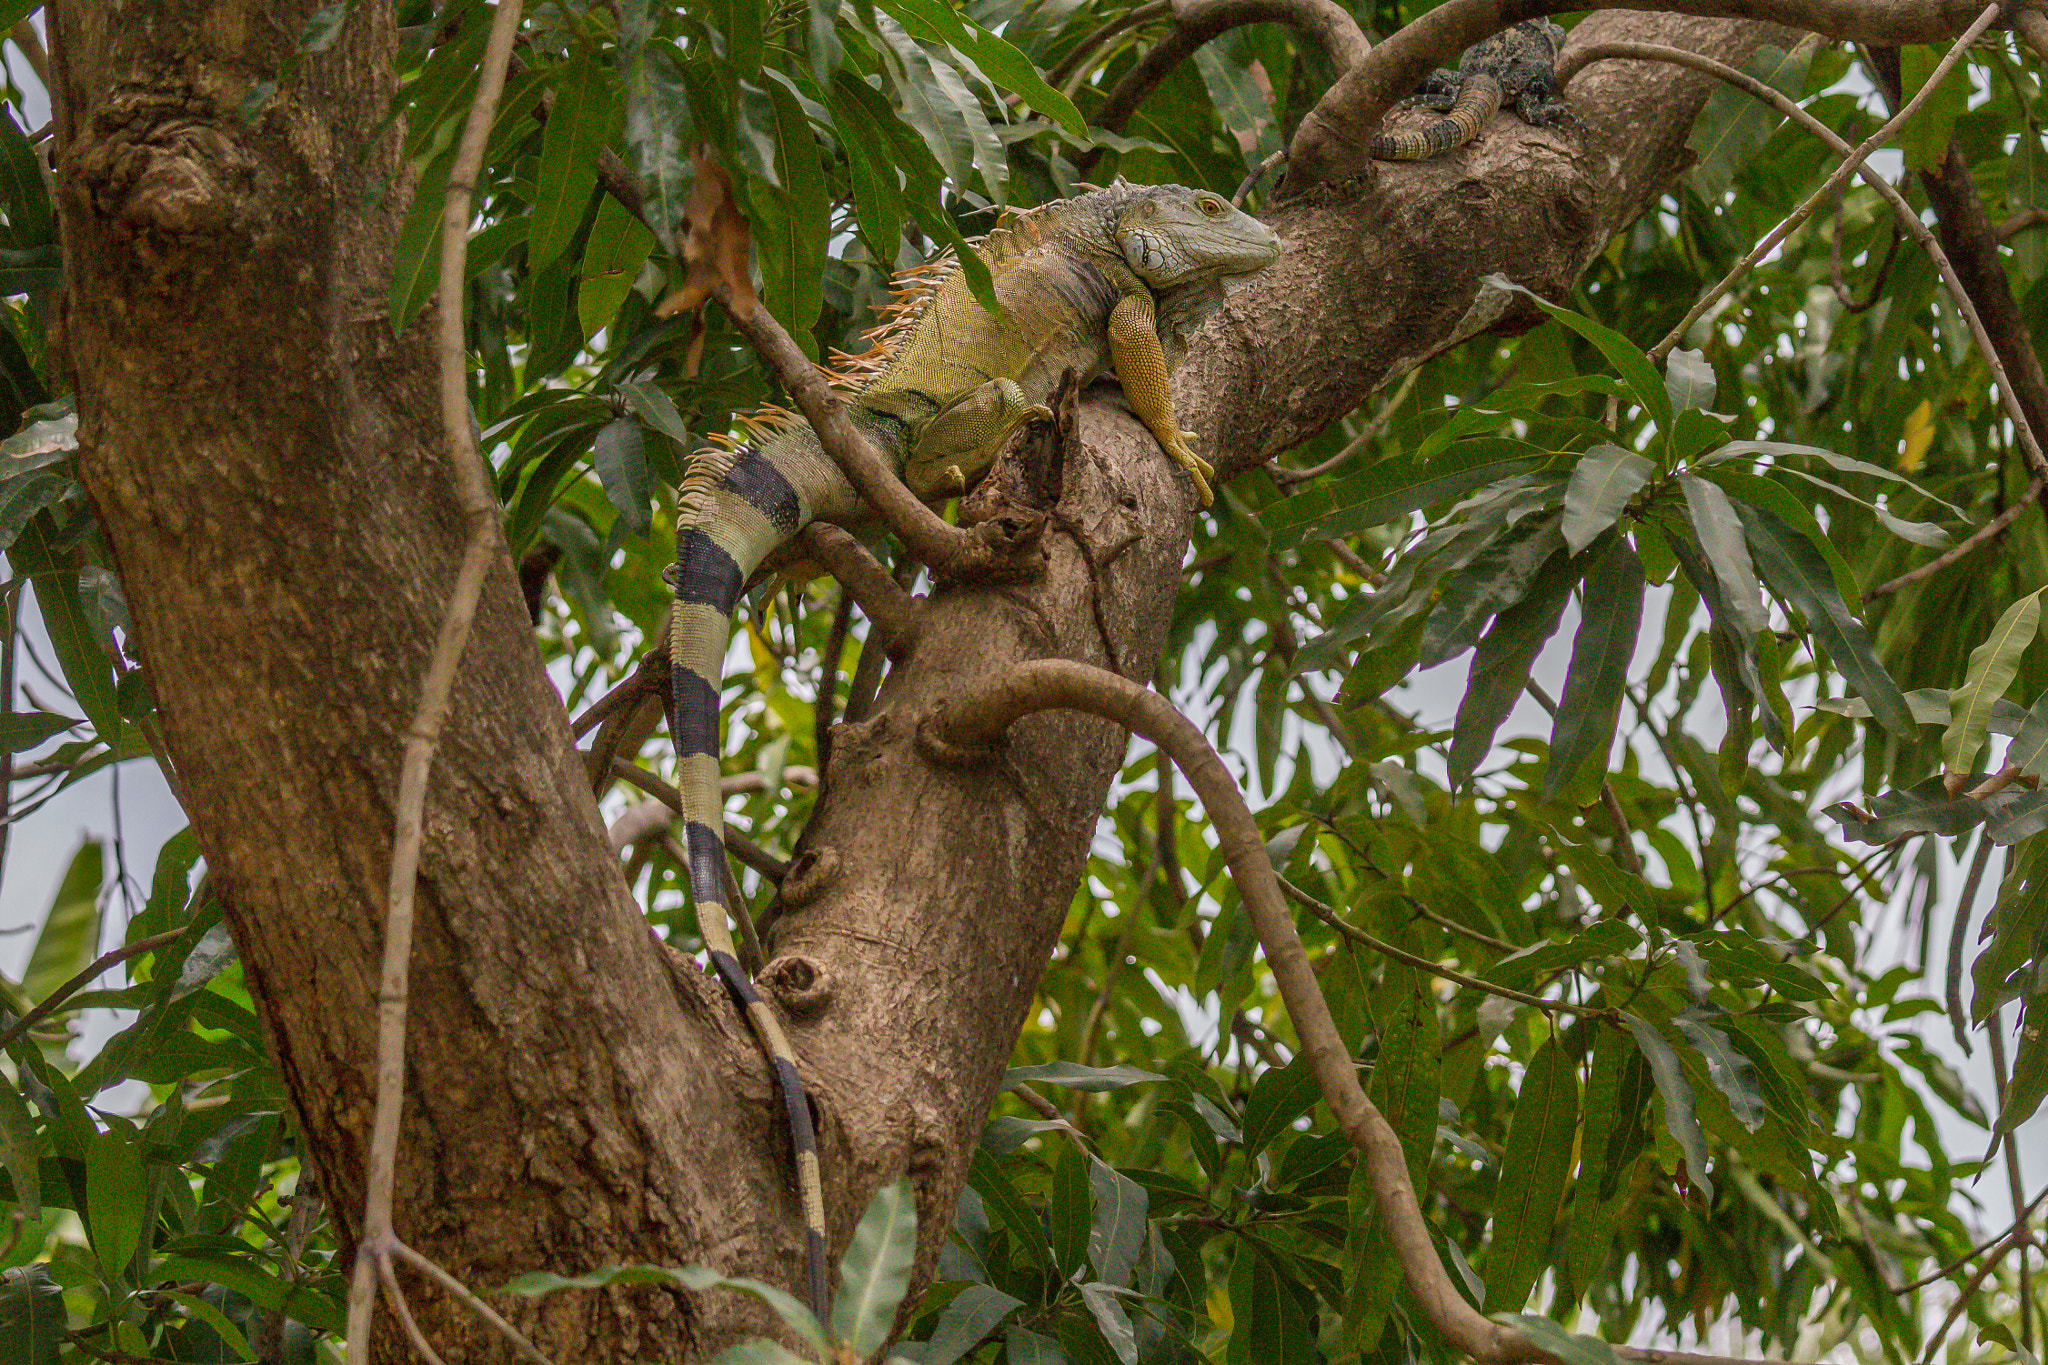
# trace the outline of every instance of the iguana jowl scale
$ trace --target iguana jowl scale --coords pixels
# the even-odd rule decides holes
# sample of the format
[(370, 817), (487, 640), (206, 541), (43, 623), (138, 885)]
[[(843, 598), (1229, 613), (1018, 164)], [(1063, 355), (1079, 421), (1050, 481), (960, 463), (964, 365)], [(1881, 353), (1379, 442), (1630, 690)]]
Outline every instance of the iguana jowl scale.
[[(975, 252), (988, 268), (1002, 316), (985, 311), (956, 269), (921, 284), (895, 322), (877, 331), (877, 350), (852, 361), (849, 377), (862, 384), (849, 406), (854, 423), (916, 494), (931, 500), (962, 492), (985, 473), (1019, 423), (1037, 411), (1068, 367), (1087, 381), (1114, 367), (1131, 406), (1177, 463), (1190, 472), (1205, 505), (1213, 470), (1194, 453), (1176, 420), (1168, 382), (1187, 329), (1222, 299), (1222, 279), (1258, 271), (1278, 258), (1281, 243), (1270, 229), (1206, 190), (1120, 183), (1016, 215), (979, 242)], [(755, 444), (699, 452), (679, 491), (671, 655), (671, 730), (676, 748), (693, 901), (714, 968), (773, 1061), (789, 1118), (805, 1215), (811, 1306), (826, 1321), (823, 1205), (811, 1119), (791, 1047), (736, 959), (729, 930), (719, 771), (719, 693), (734, 610), (747, 581), (764, 560), (814, 520), (851, 524), (866, 519), (866, 506), (805, 423), (783, 416)]]

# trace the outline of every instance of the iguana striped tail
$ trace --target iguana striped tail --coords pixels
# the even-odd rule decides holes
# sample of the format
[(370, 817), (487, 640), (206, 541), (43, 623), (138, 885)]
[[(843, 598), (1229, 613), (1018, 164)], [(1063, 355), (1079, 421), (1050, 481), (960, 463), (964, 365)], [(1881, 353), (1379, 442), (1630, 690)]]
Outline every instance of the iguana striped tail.
[(691, 891), (701, 934), (716, 974), (767, 1054), (783, 1099), (793, 1150), (804, 1217), (810, 1306), (822, 1324), (830, 1323), (826, 1273), (826, 1227), (815, 1131), (795, 1055), (775, 1015), (740, 964), (730, 930), (719, 763), (721, 678), (735, 610), (747, 579), (769, 553), (792, 537), (811, 519), (805, 498), (758, 443), (733, 449), (702, 452), (680, 491), (670, 648), (672, 667), (670, 723), (677, 759)]
[(1485, 73), (1474, 72), (1466, 75), (1462, 87), (1444, 117), (1416, 131), (1374, 136), (1369, 145), (1369, 156), (1382, 160), (1419, 160), (1432, 158), (1469, 142), (1501, 106), (1502, 87), (1498, 79)]

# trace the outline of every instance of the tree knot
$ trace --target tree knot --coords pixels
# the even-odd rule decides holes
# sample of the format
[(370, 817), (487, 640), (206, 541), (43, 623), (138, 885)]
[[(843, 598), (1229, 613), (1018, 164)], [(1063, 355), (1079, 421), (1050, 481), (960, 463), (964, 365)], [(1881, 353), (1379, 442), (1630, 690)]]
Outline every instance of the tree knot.
[(789, 865), (779, 885), (779, 899), (785, 908), (796, 909), (811, 904), (839, 878), (842, 866), (841, 858), (836, 849), (828, 847), (802, 851)]
[(770, 992), (793, 1018), (808, 1018), (816, 1016), (830, 1004), (836, 993), (836, 976), (816, 959), (803, 954), (792, 953), (779, 956), (765, 966), (756, 982)]

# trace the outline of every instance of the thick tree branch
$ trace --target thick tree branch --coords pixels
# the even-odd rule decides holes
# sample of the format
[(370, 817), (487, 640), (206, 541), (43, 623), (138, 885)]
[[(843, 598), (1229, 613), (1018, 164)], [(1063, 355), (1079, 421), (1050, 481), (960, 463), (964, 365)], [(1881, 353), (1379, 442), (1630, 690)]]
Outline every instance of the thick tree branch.
[(892, 659), (905, 657), (914, 646), (920, 611), (919, 602), (901, 588), (890, 574), (853, 535), (841, 528), (823, 523), (812, 523), (799, 538), (802, 548), (837, 580), (850, 600), (858, 603), (879, 634), (875, 642), (885, 648)]

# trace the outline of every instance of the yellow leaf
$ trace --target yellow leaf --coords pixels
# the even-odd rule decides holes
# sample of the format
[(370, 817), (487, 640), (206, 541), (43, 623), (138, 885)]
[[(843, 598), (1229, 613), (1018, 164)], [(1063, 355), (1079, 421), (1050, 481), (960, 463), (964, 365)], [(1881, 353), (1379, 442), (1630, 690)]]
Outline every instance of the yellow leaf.
[(1905, 419), (1902, 449), (1896, 467), (1902, 473), (1910, 475), (1918, 471), (1930, 446), (1934, 435), (1931, 402), (1924, 399)]

